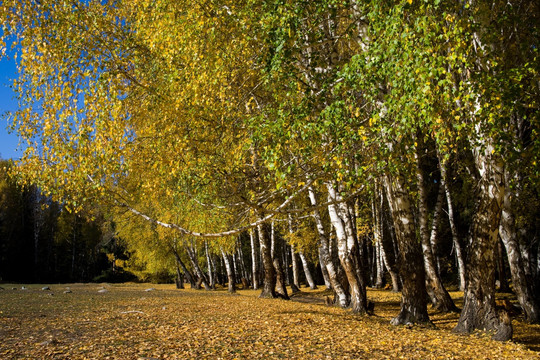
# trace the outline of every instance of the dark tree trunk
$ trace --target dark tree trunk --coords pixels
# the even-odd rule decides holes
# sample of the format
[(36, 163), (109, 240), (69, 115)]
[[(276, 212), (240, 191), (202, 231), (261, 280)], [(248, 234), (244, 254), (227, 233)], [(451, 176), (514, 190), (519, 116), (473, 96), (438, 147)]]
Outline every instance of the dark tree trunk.
[(250, 287), (249, 280), (250, 279), (249, 272), (246, 266), (246, 263), (244, 259), (244, 254), (242, 248), (241, 238), (239, 236), (237, 239), (237, 251), (240, 269), (241, 269), (242, 281), (243, 284), (248, 284), (247, 287)]
[[(439, 266), (433, 274), (431, 269), (428, 278), (436, 296), (437, 302), (435, 308), (444, 312), (457, 312), (459, 311), (444, 285), (440, 276), (439, 270)], [(435, 209), (433, 216), (431, 233), (429, 243), (432, 244), (436, 243), (435, 239), (438, 237), (438, 228), (444, 196), (444, 190), (441, 185), (439, 188), (439, 192)], [(426, 270), (427, 272), (427, 265)]]
[(176, 273), (177, 275), (175, 283), (176, 283), (176, 288), (179, 289), (184, 289), (184, 284), (183, 277), (184, 277), (180, 270), (180, 269), (177, 263), (176, 269)]
[(272, 251), (272, 260), (274, 267), (276, 275), (276, 295), (281, 298), (289, 300), (289, 298), (286, 286), (286, 275), (283, 269), (283, 264), (281, 254), (283, 250), (283, 242), (281, 238), (275, 234), (274, 224), (272, 221), (271, 228), (271, 236), (272, 238), (271, 243), (273, 244)]
[(276, 276), (272, 259), (271, 248), (271, 241), (269, 225), (267, 224), (262, 224), (258, 226), (258, 230), (261, 253), (262, 261), (264, 272), (264, 280), (263, 287), (262, 291), (260, 295), (261, 298), (276, 298), (276, 294), (275, 290), (276, 284)]
[[(428, 292), (433, 299), (435, 308), (443, 312), (454, 312), (458, 310), (448, 292), (444, 286), (437, 270), (436, 263), (431, 244), (433, 238), (436, 238), (438, 221), (442, 207), (442, 203), (444, 195), (442, 187), (439, 188), (436, 204), (433, 216), (432, 232), (431, 237), (428, 225), (427, 191), (426, 189), (420, 155), (417, 152), (416, 159), (416, 170), (419, 199), (418, 207), (419, 211), (420, 236), (422, 245), (424, 264), (428, 289)], [(418, 136), (419, 148), (422, 148), (421, 136)]]
[(181, 259), (177, 251), (173, 249), (173, 253), (177, 262), (181, 267), (184, 272), (185, 275), (190, 284), (191, 288), (195, 289), (196, 287), (196, 283), (194, 275), (189, 270)]
[(391, 275), (393, 268), (397, 279), (398, 288), (393, 287), (393, 292), (400, 292), (402, 287), (402, 282), (399, 271), (399, 265), (400, 251), (392, 216), (388, 199), (385, 203), (383, 199), (387, 197), (384, 191), (381, 200), (384, 204), (388, 206), (383, 213), (383, 219), (385, 224), (383, 236), (383, 250), (385, 254), (385, 264)]
[(504, 261), (505, 255), (502, 243), (502, 241), (498, 241), (495, 250), (496, 266), (496, 270), (497, 278), (499, 281), (499, 292), (509, 293), (511, 290), (509, 284), (505, 267), (505, 263)]
[(540, 299), (534, 293), (534, 286), (525, 272), (525, 266), (518, 238), (518, 233), (515, 224), (515, 220), (512, 200), (518, 197), (510, 187), (508, 183), (510, 179), (508, 173), (505, 174), (507, 184), (504, 195), (501, 219), (499, 227), (501, 239), (506, 249), (509, 264), (513, 287), (526, 318), (529, 322), (536, 323), (540, 323)]
[(464, 256), (458, 235), (457, 228), (454, 221), (453, 202), (452, 204), (450, 189), (447, 181), (446, 164), (445, 160), (438, 154), (439, 162), (439, 168), (441, 172), (441, 182), (440, 186), (444, 189), (447, 202), (448, 210), (448, 216), (452, 237), (458, 268), (460, 288), (461, 291), (464, 291), (466, 282), (465, 279), (465, 267)]
[(249, 276), (243, 260), (243, 256), (241, 248), (237, 248), (238, 266), (240, 267), (241, 281), (244, 287), (244, 289), (251, 287), (251, 285), (249, 280)]
[(377, 272), (377, 262), (375, 258), (376, 256), (376, 250), (373, 244), (363, 242), (358, 239), (361, 251), (360, 252), (360, 256), (362, 256), (365, 266), (366, 275), (366, 279), (372, 288), (375, 286)]
[(284, 268), (285, 275), (286, 281), (287, 286), (290, 286), (292, 283), (292, 274), (290, 270), (290, 269), (292, 265), (289, 263), (290, 257), (289, 255), (290, 247), (285, 241), (283, 245), (283, 250), (281, 256)]
[(277, 255), (273, 260), (273, 264), (276, 271), (276, 295), (281, 298), (284, 299), (288, 300), (290, 299), (286, 288), (286, 277), (285, 273), (283, 269), (281, 258)]
[(495, 249), (498, 239), (498, 230), (504, 193), (503, 168), (502, 161), (492, 154), (490, 145), (483, 150), (475, 153), (475, 159), (481, 178), (479, 185), (479, 199), (471, 230), (471, 241), (466, 279), (466, 290), (464, 296), (464, 307), (454, 331), (458, 333), (470, 333), (476, 329), (494, 332), (494, 339), (501, 340), (509, 340), (511, 336), (511, 325), (500, 321), (495, 306)]
[(540, 298), (540, 240), (538, 243), (536, 257), (536, 266), (534, 270), (535, 270), (531, 276), (534, 279), (537, 281), (533, 281), (533, 292), (534, 293), (536, 294), (536, 298)]
[[(192, 242), (191, 246), (186, 243), (185, 244), (186, 251), (188, 255), (192, 264), (193, 268), (199, 279), (199, 282), (204, 286), (205, 290), (211, 290), (211, 288), (205, 275), (199, 265), (196, 251), (194, 246)], [(196, 288), (200, 288), (200, 284), (196, 286)]]
[(404, 180), (400, 176), (392, 179), (388, 175), (385, 179), (385, 184), (387, 191), (387, 196), (394, 224), (396, 237), (397, 237), (400, 250), (399, 259), (399, 268), (403, 285), (401, 301), (401, 309), (399, 314), (396, 318), (392, 319), (391, 324), (396, 325), (414, 323), (425, 323), (430, 321), (427, 311), (427, 304), (425, 284), (425, 275), (421, 247), (416, 237), (416, 230), (414, 224), (414, 219), (411, 202)]
[[(379, 224), (382, 237), (381, 240), (381, 250), (383, 262), (391, 277), (392, 283), (392, 292), (399, 292), (401, 289), (401, 282), (399, 276), (399, 270), (397, 264), (396, 258), (394, 255), (394, 237), (395, 239), (393, 226), (389, 225), (386, 219), (388, 216), (387, 209), (385, 206), (385, 199), (384, 192), (381, 186), (378, 184), (376, 188), (379, 199), (378, 203), (379, 207), (378, 215), (380, 224)], [(387, 227), (383, 225), (387, 223)]]
[(291, 244), (291, 254), (292, 270), (292, 274), (293, 280), (291, 284), (291, 288), (293, 293), (299, 292), (300, 290), (299, 275), (300, 277), (298, 259), (298, 255), (295, 251), (295, 247)]
[(222, 264), (223, 260), (221, 256), (220, 256), (216, 254), (211, 257), (211, 262), (212, 262), (215, 273), (215, 278), (216, 284), (224, 285), (225, 281), (223, 273), (223, 268)]
[[(228, 278), (226, 270), (226, 266), (222, 255), (220, 258), (219, 256), (220, 272), (221, 276), (220, 277), (220, 285), (225, 286), (228, 280)], [(223, 271), (225, 268), (225, 274)]]

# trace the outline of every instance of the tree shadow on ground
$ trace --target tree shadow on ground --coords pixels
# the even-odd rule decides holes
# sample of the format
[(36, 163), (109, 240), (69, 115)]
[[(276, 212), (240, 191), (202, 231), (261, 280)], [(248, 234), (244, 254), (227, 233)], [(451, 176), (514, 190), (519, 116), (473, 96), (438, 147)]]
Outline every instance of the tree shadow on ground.
[[(377, 289), (372, 289), (368, 288), (368, 299), (375, 303), (374, 315), (370, 317), (384, 323), (388, 322), (399, 313), (400, 307), (400, 293), (394, 293), (389, 290)], [(530, 324), (526, 322), (523, 315), (518, 315), (512, 319), (514, 330), (513, 341), (524, 345), (531, 350), (540, 352), (540, 324)], [(292, 295), (290, 300), (297, 302), (324, 306), (328, 306), (326, 298), (334, 299), (332, 290), (314, 290), (304, 289)], [(457, 325), (460, 313), (444, 313), (430, 307), (429, 305), (428, 310), (432, 323), (438, 328), (450, 331)], [(456, 305), (461, 309), (463, 305), (463, 293), (455, 290), (451, 295)], [(507, 293), (497, 293), (497, 299), (508, 299), (517, 305), (517, 300), (514, 294)]]

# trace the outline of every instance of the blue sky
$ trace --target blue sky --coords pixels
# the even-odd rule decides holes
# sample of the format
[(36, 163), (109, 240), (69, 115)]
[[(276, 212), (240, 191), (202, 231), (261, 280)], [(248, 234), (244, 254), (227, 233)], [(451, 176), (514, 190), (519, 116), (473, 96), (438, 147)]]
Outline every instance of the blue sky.
[(18, 145), (18, 138), (16, 134), (9, 134), (7, 130), (7, 119), (3, 114), (7, 111), (13, 111), (17, 109), (17, 103), (14, 98), (14, 94), (9, 86), (17, 75), (15, 62), (13, 59), (3, 58), (0, 62), (0, 144), (0, 158), (7, 159), (11, 158), (16, 159), (21, 156), (21, 152), (15, 152)]

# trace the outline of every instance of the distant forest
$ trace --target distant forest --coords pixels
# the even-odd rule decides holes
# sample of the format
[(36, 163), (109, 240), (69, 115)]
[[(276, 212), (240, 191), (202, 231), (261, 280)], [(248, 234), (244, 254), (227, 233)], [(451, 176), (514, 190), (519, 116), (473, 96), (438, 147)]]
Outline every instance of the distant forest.
[(7, 173), (12, 164), (6, 160), (1, 160), (0, 168), (0, 280), (9, 282), (38, 283), (105, 281), (127, 279), (121, 270), (113, 268), (115, 259), (125, 258), (124, 249), (119, 243), (111, 230), (107, 228), (105, 220), (101, 214), (86, 212), (78, 213), (67, 211), (65, 207), (40, 193), (36, 186), (20, 186)]

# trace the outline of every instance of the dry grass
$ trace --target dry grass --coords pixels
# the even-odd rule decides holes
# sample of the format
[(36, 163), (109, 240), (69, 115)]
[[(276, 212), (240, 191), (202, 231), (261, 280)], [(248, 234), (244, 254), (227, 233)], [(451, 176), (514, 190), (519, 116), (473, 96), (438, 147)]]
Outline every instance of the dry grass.
[[(526, 343), (497, 343), (481, 335), (463, 336), (454, 335), (449, 331), (457, 321), (457, 314), (446, 315), (431, 313), (435, 328), (412, 327), (392, 327), (389, 323), (390, 318), (396, 315), (399, 308), (399, 295), (384, 291), (369, 291), (369, 297), (376, 302), (375, 316), (363, 317), (352, 315), (346, 310), (323, 305), (325, 291), (312, 291), (304, 289), (299, 299), (304, 302), (292, 301), (257, 299), (258, 291), (241, 291), (235, 296), (222, 291), (175, 290), (172, 285), (127, 284), (104, 285), (108, 292), (99, 294), (100, 284), (74, 284), (69, 285), (50, 285), (52, 291), (41, 291), (42, 285), (28, 286), (28, 290), (9, 290), (12, 285), (2, 285), (6, 290), (0, 291), (0, 359), (271, 359), (419, 359), (423, 358), (490, 359), (539, 359), (539, 354), (526, 348), (538, 348), (540, 337), (539, 326), (529, 326), (514, 319), (516, 341)], [(72, 293), (63, 293), (67, 286), (71, 287)], [(153, 286), (155, 291), (143, 291)]]

